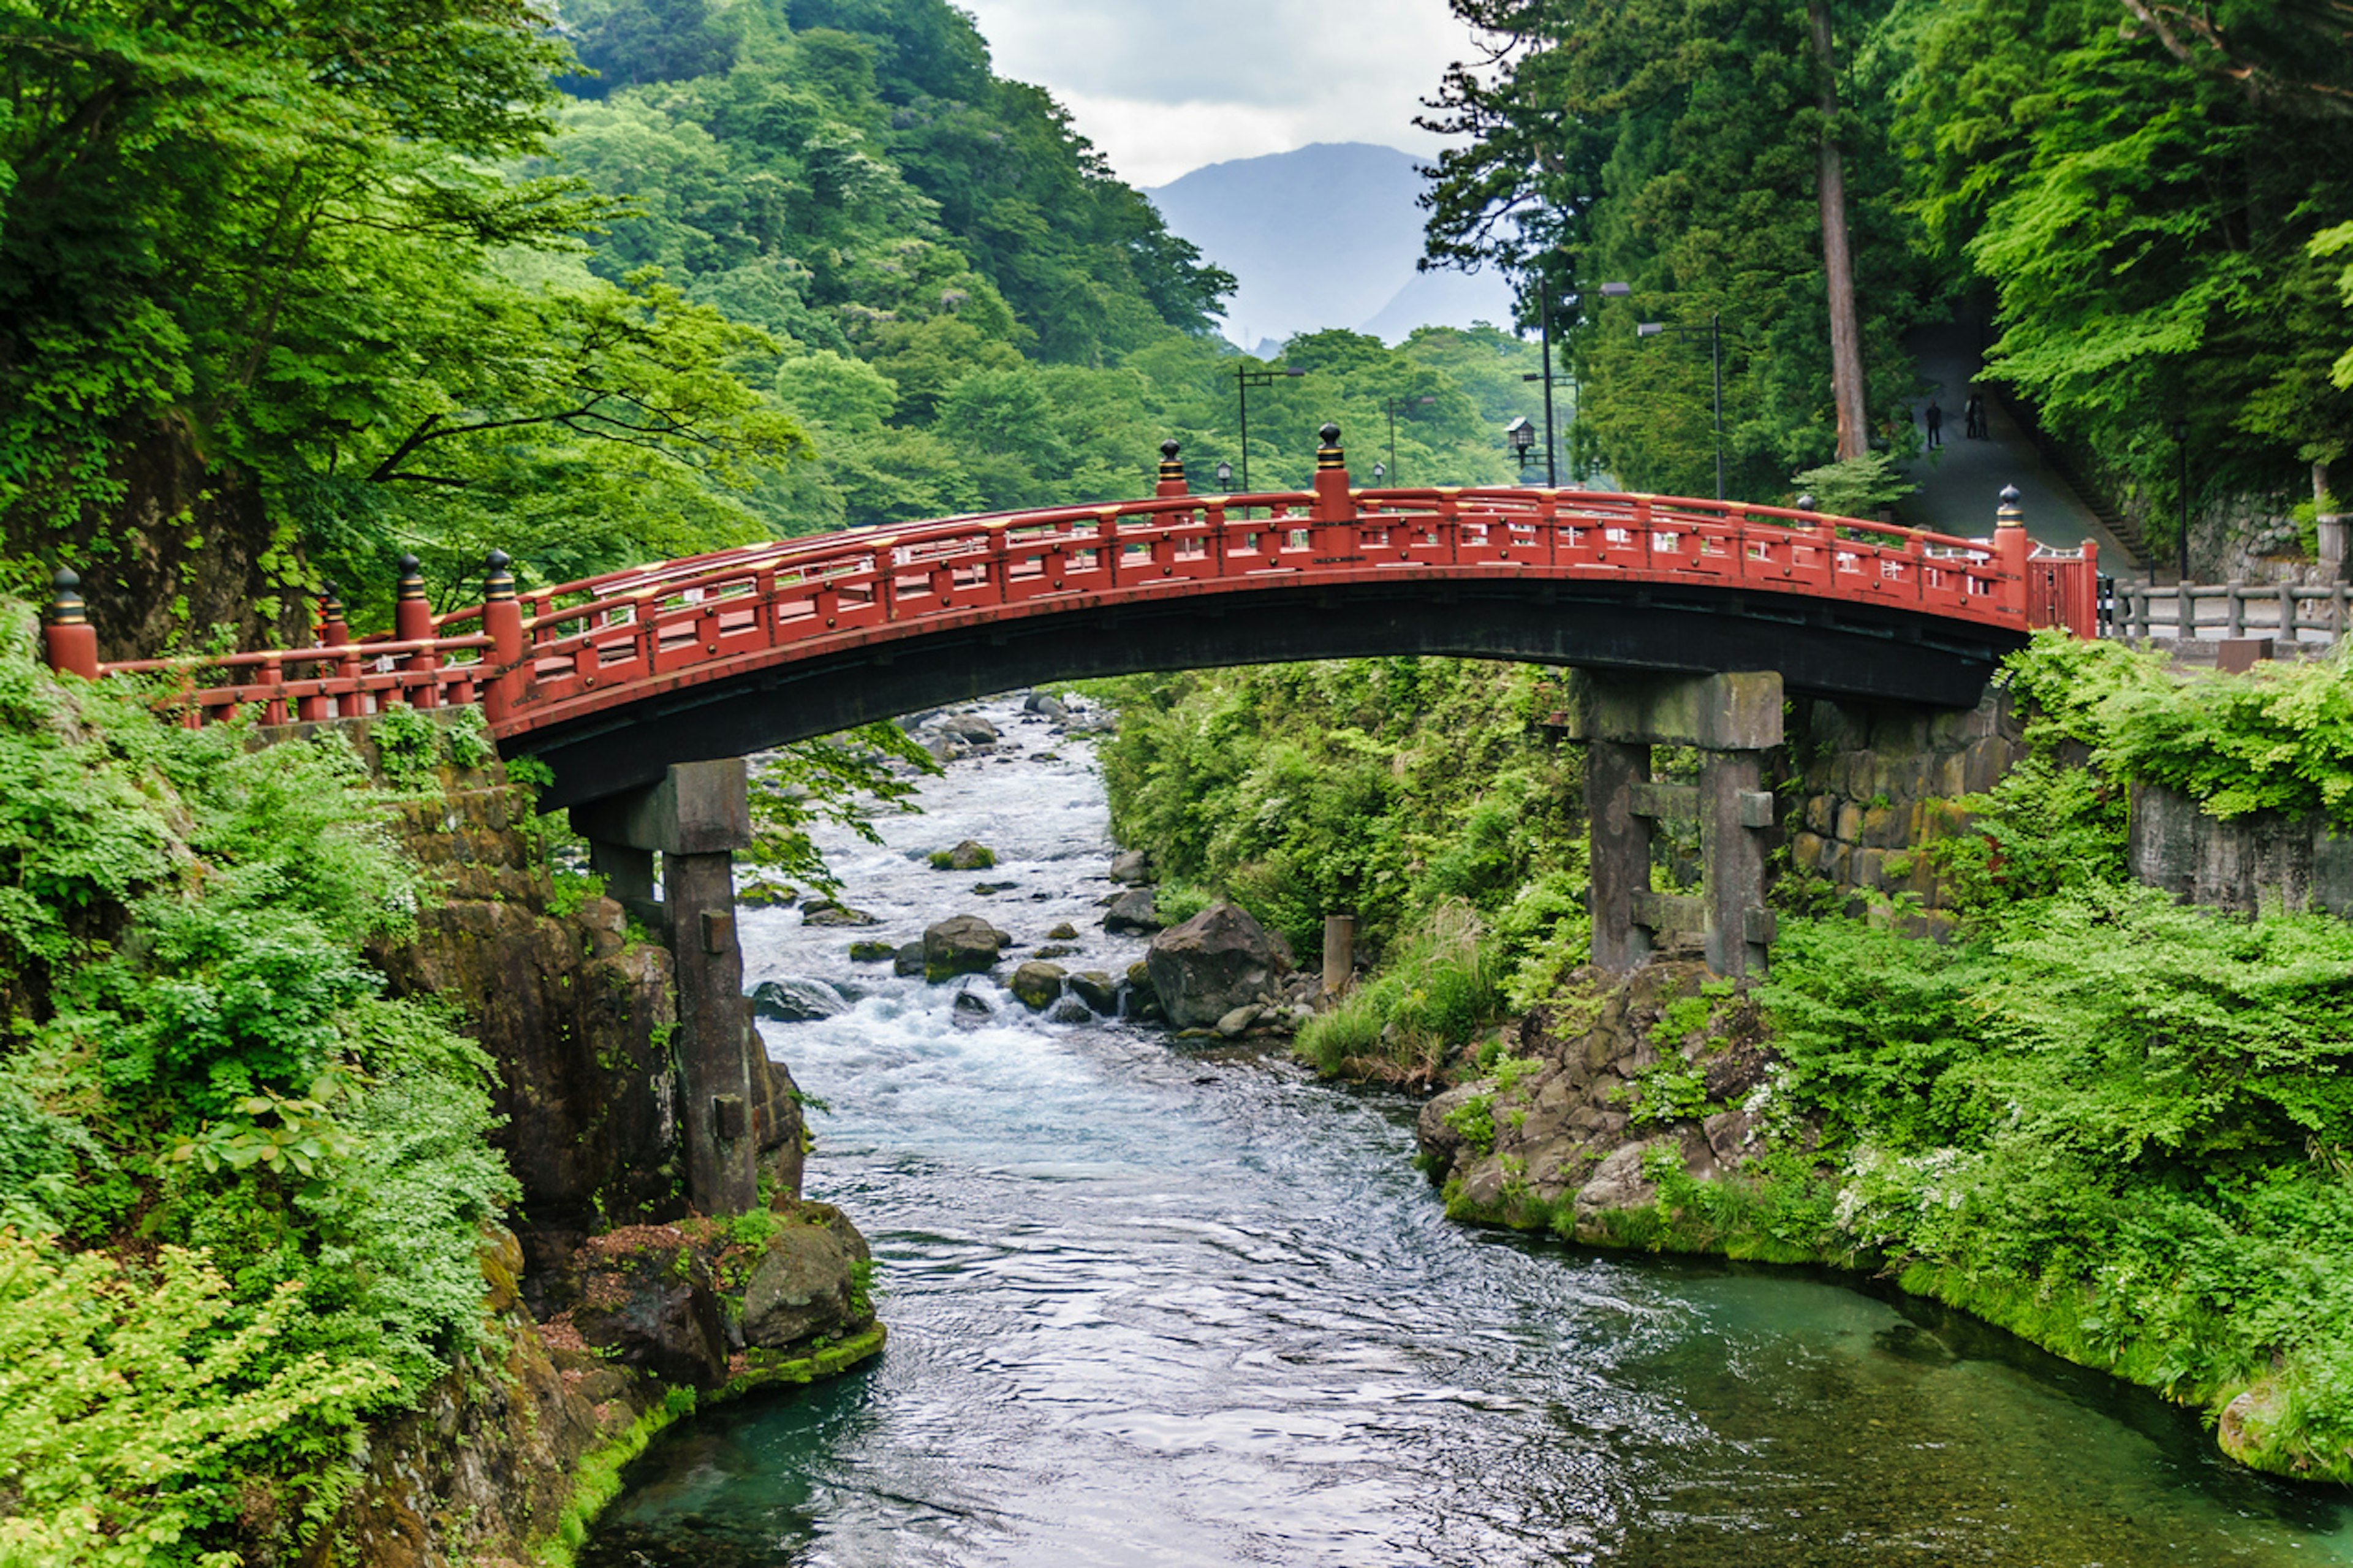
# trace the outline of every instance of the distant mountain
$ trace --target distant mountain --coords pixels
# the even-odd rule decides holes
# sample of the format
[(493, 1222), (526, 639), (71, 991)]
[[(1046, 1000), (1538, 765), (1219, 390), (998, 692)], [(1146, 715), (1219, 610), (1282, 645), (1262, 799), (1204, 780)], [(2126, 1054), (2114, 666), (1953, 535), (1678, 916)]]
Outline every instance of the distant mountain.
[(1293, 152), (1209, 165), (1149, 192), (1171, 230), (1199, 247), (1207, 260), (1234, 272), (1240, 285), (1221, 324), (1228, 338), (1244, 345), (1334, 327), (1363, 331), (1394, 343), (1422, 324), (1468, 327), (1478, 320), (1507, 327), (1513, 306), (1509, 285), (1497, 272), (1416, 274), (1423, 240), (1417, 158), (1394, 148), (1363, 143), (1317, 143)]

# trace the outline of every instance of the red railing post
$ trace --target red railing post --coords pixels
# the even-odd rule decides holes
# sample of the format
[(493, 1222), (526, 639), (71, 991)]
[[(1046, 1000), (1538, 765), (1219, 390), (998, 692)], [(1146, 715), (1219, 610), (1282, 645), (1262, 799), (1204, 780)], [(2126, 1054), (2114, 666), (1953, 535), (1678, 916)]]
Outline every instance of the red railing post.
[(1328, 423), (1321, 427), (1314, 486), (1316, 500), (1316, 521), (1326, 524), (1354, 521), (1356, 512), (1344, 452), (1339, 444), (1341, 430), (1336, 425)]
[(509, 558), (502, 551), (492, 549), (486, 557), (481, 630), (493, 645), (484, 654), (486, 679), (480, 688), (487, 718), (493, 726), (508, 720), (525, 689), (531, 673), (525, 660), (522, 610)]
[(2003, 607), (2024, 621), (2028, 616), (2028, 563), (2032, 546), (2024, 524), (2020, 492), (2014, 485), (2006, 487), (2000, 493), (1995, 537), (1996, 563), (2004, 579)]
[(79, 576), (69, 569), (61, 567), (53, 577), (53, 595), (44, 627), (46, 660), (53, 672), (69, 673), (94, 681), (100, 677), (96, 631), (88, 622), (84, 602), (79, 592)]
[[(405, 555), (399, 559), (395, 611), (395, 639), (401, 642), (428, 642), (434, 635), (431, 609), (421, 574), (421, 563), (415, 555)], [(429, 648), (410, 656), (404, 663), (405, 669), (427, 675), (428, 679), (414, 683), (405, 683), (405, 695), (412, 708), (429, 709), (438, 705), (438, 696), (435, 682), (429, 677), (438, 662)]]

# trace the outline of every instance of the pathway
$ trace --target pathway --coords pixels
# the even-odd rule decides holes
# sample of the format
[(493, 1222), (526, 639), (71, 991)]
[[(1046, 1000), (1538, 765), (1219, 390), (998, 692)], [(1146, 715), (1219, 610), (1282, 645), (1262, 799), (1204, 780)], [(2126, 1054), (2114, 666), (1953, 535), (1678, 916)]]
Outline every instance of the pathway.
[(2138, 576), (2129, 556), (2064, 479), (2044, 463), (2029, 434), (2018, 426), (1999, 399), (1988, 395), (1989, 439), (1965, 439), (1963, 409), (1980, 363), (1975, 321), (1918, 329), (1906, 340), (1916, 353), (1925, 393), (1910, 405), (1915, 429), (1932, 399), (1944, 409), (1944, 447), (1915, 458), (1905, 472), (1921, 489), (1896, 508), (1897, 521), (1909, 526), (1976, 538), (1989, 534), (2000, 490), (2010, 484), (2019, 489), (2029, 532), (2039, 542), (2054, 548), (2075, 549), (2088, 537), (2099, 543), (2101, 571), (2109, 575)]

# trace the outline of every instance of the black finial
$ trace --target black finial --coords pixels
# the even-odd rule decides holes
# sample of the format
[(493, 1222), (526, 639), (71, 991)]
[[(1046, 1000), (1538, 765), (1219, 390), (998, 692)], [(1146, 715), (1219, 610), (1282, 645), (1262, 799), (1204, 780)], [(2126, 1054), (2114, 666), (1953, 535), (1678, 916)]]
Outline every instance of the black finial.
[(1807, 511), (1816, 510), (1818, 506), (1817, 499), (1810, 494), (1801, 494), (1796, 498), (1794, 505), (1797, 510)]
[(505, 571), (512, 564), (511, 558), (501, 550), (493, 547), (486, 556), (486, 566), (493, 573)]
[(69, 568), (61, 566), (53, 576), (53, 596), (49, 608), (49, 618), (52, 625), (80, 625), (86, 621), (86, 606), (79, 592), (79, 581), (78, 574)]
[(2018, 507), (2022, 498), (2020, 491), (2015, 485), (2005, 486), (1999, 498), (2004, 507), (2014, 508)]
[(1317, 470), (1322, 471), (1345, 469), (1345, 456), (1338, 444), (1341, 432), (1337, 424), (1325, 423), (1319, 432), (1323, 444), (1317, 455)]
[(404, 601), (423, 600), (427, 597), (419, 559), (412, 554), (404, 554), (397, 562), (398, 577), (396, 584), (396, 599)]
[(1162, 484), (1182, 486), (1186, 479), (1185, 469), (1180, 458), (1181, 446), (1175, 438), (1164, 440), (1160, 447), (1163, 459), (1158, 469), (1158, 478)]
[(493, 548), (485, 556), (485, 603), (511, 601), (515, 597), (515, 580), (510, 569), (511, 558), (501, 550)]
[(1181, 443), (1172, 438), (1164, 441), (1159, 447), (1165, 460), (1176, 461), (1181, 451)]

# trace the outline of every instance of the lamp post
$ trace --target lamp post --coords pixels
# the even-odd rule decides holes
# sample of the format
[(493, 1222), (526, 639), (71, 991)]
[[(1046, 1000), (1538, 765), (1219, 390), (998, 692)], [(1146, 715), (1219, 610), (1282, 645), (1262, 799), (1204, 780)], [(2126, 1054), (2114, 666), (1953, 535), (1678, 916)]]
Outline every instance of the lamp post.
[(1505, 428), (1507, 442), (1523, 473), (1530, 464), (1532, 451), (1535, 437), (1534, 428), (1525, 416), (1514, 418)]
[(2186, 563), (2188, 552), (2188, 533), (2189, 523), (2189, 500), (2188, 455), (2189, 426), (2186, 420), (2176, 419), (2171, 427), (2171, 433), (2177, 443), (2179, 458), (2179, 542), (2182, 561)]
[(1383, 400), (1388, 418), (1388, 462), (1385, 473), (1398, 472), (1396, 447), (1397, 412), (1401, 403), (1409, 406), (1433, 405), (1438, 402), (1435, 396), (1424, 396), (1418, 398), (1402, 400), (1393, 397)]
[[(1720, 501), (1726, 499), (1723, 442), (1723, 415), (1720, 324), (1720, 313), (1712, 312), (1706, 331), (1710, 341), (1714, 389), (1714, 420), (1715, 470), (1715, 498)], [(1680, 333), (1699, 331), (1696, 327), (1663, 322), (1643, 322), (1637, 325), (1638, 337), (1650, 337), (1671, 331)]]
[(1307, 373), (1302, 368), (1275, 368), (1252, 370), (1244, 365), (1236, 371), (1240, 429), (1240, 473), (1242, 492), (1249, 492), (1248, 459), (1247, 391), (1253, 386), (1263, 387), (1272, 385), (1278, 379), (1302, 377)]
[[(1554, 299), (1547, 266), (1540, 277), (1539, 317), (1542, 372), (1522, 376), (1523, 381), (1543, 383), (1547, 488), (1557, 488), (1556, 419), (1555, 415), (1552, 312)], [(1620, 281), (1602, 282), (1598, 291), (1605, 298), (1626, 297), (1631, 293), (1631, 284)]]
[(1230, 493), (1234, 476), (1234, 467), (1230, 461), (1221, 460), (1217, 466), (1215, 472), (1220, 493)]

